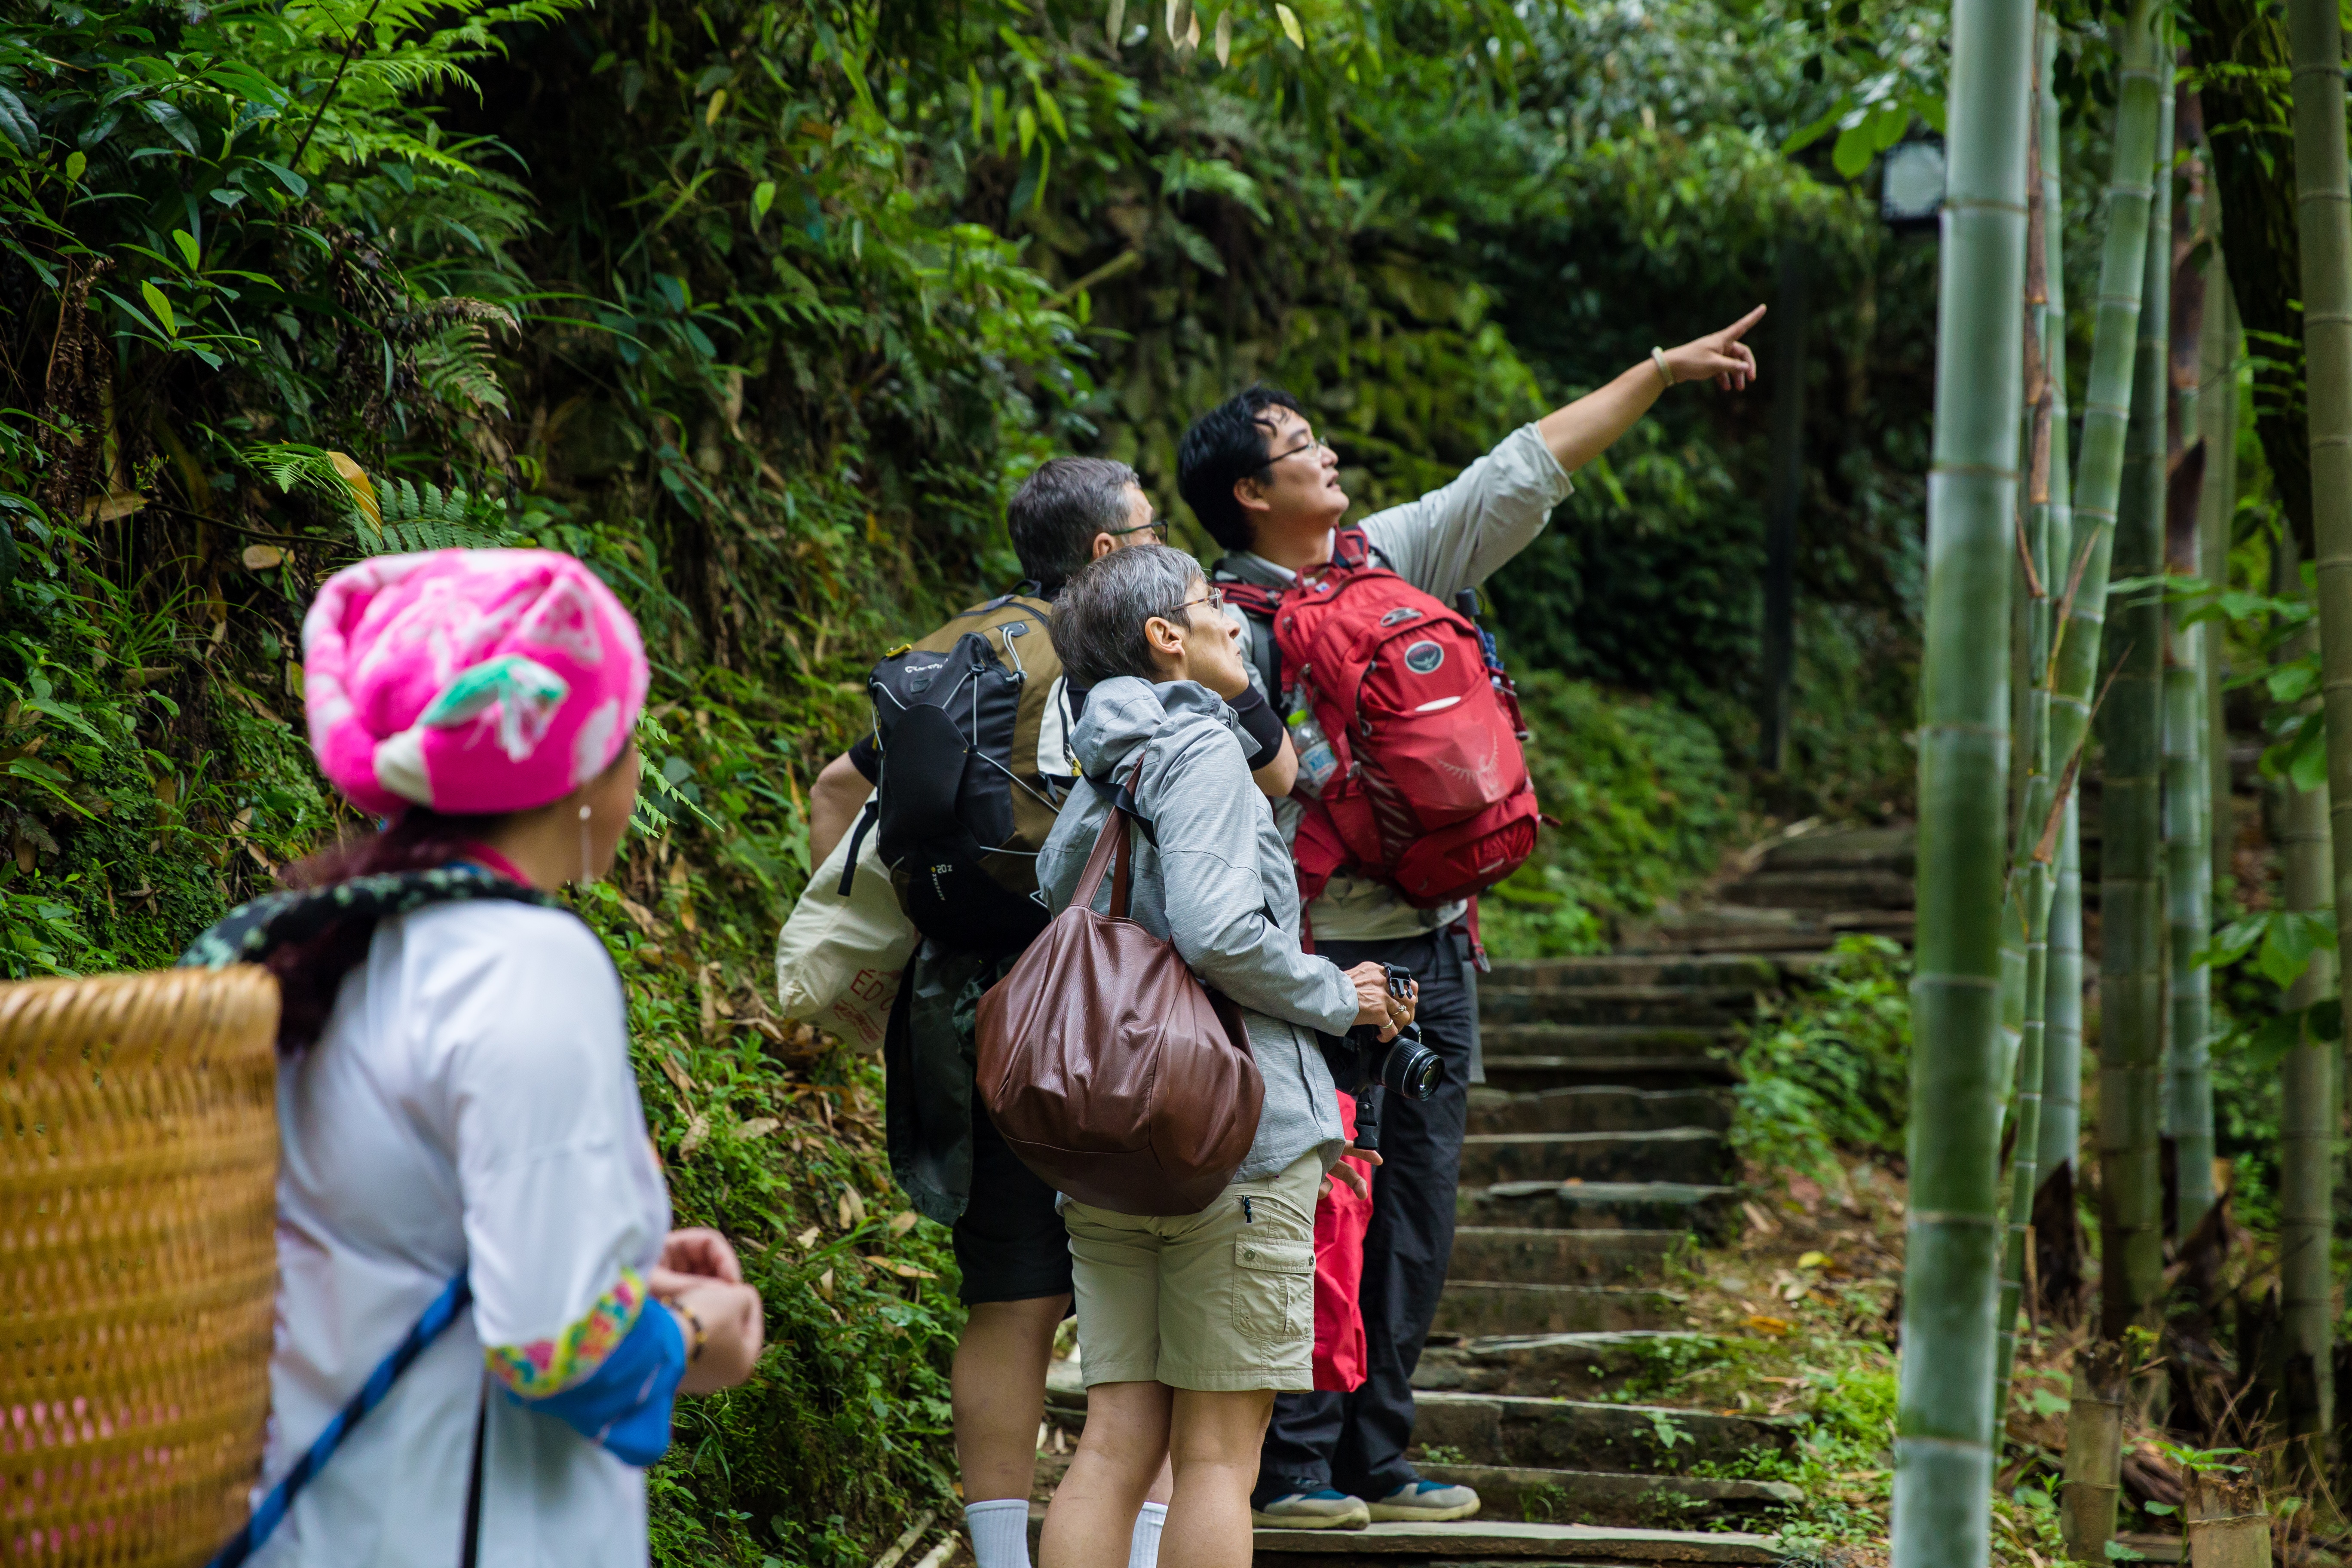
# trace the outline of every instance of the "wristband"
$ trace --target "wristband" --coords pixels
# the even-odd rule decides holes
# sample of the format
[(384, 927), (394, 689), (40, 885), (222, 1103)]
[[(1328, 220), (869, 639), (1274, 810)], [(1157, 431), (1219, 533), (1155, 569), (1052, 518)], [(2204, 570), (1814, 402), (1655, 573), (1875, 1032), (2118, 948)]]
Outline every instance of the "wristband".
[(688, 1321), (691, 1330), (691, 1340), (687, 1357), (689, 1363), (696, 1362), (703, 1352), (707, 1342), (707, 1330), (698, 1316), (691, 1308), (681, 1305), (674, 1309)]
[(1654, 345), (1650, 352), (1651, 359), (1665, 387), (1672, 388), (1676, 383), (1664, 350)]
[(1237, 697), (1228, 700), (1228, 703), (1255, 749), (1246, 760), (1253, 771), (1268, 764), (1277, 754), (1286, 729), (1281, 718), (1267, 700), (1263, 691), (1253, 684)]

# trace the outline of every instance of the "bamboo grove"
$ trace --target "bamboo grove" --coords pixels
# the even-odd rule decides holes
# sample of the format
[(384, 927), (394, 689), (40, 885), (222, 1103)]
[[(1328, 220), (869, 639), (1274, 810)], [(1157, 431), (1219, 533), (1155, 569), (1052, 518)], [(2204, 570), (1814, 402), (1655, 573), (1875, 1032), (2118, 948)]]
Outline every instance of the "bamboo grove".
[[(2347, 1528), (2335, 1374), (2342, 1106), (2339, 893), (2352, 882), (2352, 215), (2339, 9), (2326, 0), (2132, 4), (2096, 17), (1960, 0), (1952, 8), (1921, 742), (1916, 1034), (1894, 1552), (1903, 1568), (1983, 1563), (1991, 1476), (2055, 1468), (2053, 1503), (2070, 1556), (2093, 1564), (2132, 1554), (2117, 1531), (2186, 1523), (2188, 1559), (2223, 1563), (2223, 1530), (2293, 1520), (2316, 1542)], [(2217, 1082), (2267, 1075), (2276, 1100), (2274, 1247), (2244, 1228), (2231, 1166), (2217, 1158)], [(2062, 1450), (2037, 1461), (2017, 1373), (2026, 1343), (2056, 1347), (2072, 1378)], [(2264, 841), (2276, 844), (2276, 891), (2250, 882), (2230, 738), (2259, 720)], [(2086, 309), (2067, 306), (2066, 201), (2089, 171), (2105, 174), (2092, 216), (2097, 278)], [(2096, 846), (2095, 1088), (2084, 1098), (2084, 853)], [(2159, 1501), (2125, 1457), (2162, 1452), (2184, 1483)], [(2088, 37), (2104, 47), (2097, 91), (2081, 90)], [(2088, 364), (2070, 380), (2068, 345), (2087, 338)]]

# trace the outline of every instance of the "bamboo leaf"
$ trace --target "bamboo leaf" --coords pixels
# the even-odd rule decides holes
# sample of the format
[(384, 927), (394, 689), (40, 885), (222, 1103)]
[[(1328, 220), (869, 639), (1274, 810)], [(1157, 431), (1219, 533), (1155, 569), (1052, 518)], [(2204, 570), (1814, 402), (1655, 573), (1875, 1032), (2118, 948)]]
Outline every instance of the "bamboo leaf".
[(1214, 53), (1221, 68), (1229, 66), (1232, 48), (1232, 9), (1229, 5), (1219, 16), (1214, 31)]
[(1305, 47), (1305, 38), (1301, 26), (1296, 14), (1289, 5), (1277, 0), (1275, 9), (1283, 32), (1292, 45), (1303, 51)]

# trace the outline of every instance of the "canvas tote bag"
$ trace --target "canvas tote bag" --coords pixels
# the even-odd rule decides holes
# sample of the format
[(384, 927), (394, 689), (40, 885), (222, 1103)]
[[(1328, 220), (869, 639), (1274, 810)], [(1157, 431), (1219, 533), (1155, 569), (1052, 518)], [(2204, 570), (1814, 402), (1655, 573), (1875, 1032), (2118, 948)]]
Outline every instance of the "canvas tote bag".
[[(873, 834), (846, 833), (814, 873), (778, 936), (775, 970), (782, 1014), (837, 1034), (855, 1049), (870, 1055), (880, 1050), (887, 1017), (916, 942), (916, 931), (900, 907)], [(854, 847), (859, 872), (845, 895), (842, 892), (843, 872)]]
[[(978, 1005), (978, 1083), (987, 1111), (1009, 1146), (1040, 1178), (1077, 1202), (1126, 1215), (1170, 1216), (1199, 1213), (1221, 1194), (1252, 1146), (1262, 1110), (1265, 1088), (1235, 1006), (1204, 988), (1171, 943), (1129, 918), (1132, 851), (1129, 826), (1133, 797), (1122, 788), (1069, 903)], [(1095, 913), (1093, 900), (1114, 858), (1116, 867), (1109, 914)]]

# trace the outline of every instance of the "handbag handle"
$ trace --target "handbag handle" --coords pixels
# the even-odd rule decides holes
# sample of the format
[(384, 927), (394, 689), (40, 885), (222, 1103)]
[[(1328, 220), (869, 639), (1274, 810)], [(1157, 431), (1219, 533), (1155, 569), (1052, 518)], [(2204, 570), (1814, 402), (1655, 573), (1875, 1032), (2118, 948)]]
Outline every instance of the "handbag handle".
[[(1073, 894), (1072, 906), (1091, 909), (1104, 875), (1115, 861), (1110, 918), (1128, 919), (1130, 908), (1132, 845), (1127, 819), (1131, 815), (1132, 787), (1140, 772), (1142, 760), (1139, 755), (1127, 780), (1112, 798), (1112, 809), (1107, 818)], [(1097, 786), (1109, 795), (1107, 786)]]

